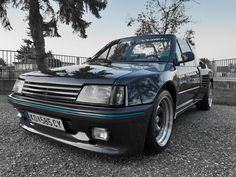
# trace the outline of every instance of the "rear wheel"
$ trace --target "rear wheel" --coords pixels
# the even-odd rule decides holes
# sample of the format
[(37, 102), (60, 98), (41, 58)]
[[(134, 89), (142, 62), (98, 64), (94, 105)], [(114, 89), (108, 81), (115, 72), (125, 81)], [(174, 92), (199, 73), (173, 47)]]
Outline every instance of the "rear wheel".
[(156, 101), (156, 103), (154, 108), (152, 117), (150, 121), (148, 130), (147, 135), (146, 143), (147, 147), (150, 151), (158, 153), (158, 152), (162, 152), (166, 147), (167, 146), (171, 136), (174, 116), (174, 107), (173, 100), (169, 92), (165, 90), (163, 90), (159, 95)]
[(203, 99), (196, 104), (196, 108), (200, 110), (208, 110), (212, 107), (213, 99), (213, 86), (211, 82), (209, 82), (208, 89), (208, 90)]

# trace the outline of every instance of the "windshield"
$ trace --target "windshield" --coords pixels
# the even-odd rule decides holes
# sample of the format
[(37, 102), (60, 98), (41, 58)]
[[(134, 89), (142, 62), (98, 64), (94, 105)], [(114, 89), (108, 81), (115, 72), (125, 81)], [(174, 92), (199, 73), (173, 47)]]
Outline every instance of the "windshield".
[(162, 37), (158, 38), (137, 38), (133, 38), (123, 39), (112, 42), (111, 44), (107, 46), (103, 49), (96, 55), (93, 57), (92, 61), (97, 63), (98, 62), (128, 62), (153, 61), (168, 62), (170, 57), (170, 51), (171, 43), (170, 39)]

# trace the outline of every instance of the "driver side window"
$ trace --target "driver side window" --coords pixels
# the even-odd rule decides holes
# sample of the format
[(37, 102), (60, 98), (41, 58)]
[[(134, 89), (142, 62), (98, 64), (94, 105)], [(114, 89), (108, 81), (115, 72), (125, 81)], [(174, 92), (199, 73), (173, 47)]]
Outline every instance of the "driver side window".
[(99, 57), (99, 59), (105, 59), (103, 60), (107, 59), (108, 51), (109, 53), (109, 48), (103, 52)]
[[(182, 61), (181, 52), (178, 42), (176, 44), (176, 57), (177, 61), (176, 62)], [(183, 66), (184, 66), (184, 63), (182, 63), (178, 65)]]
[[(179, 44), (178, 47), (182, 49), (180, 51), (183, 53), (188, 52), (192, 52), (192, 51), (188, 43), (185, 41), (181, 39), (179, 39), (177, 43)], [(187, 67), (188, 66), (193, 67), (191, 66), (196, 66), (195, 60), (191, 60), (193, 61), (184, 62), (183, 65)], [(182, 60), (181, 54), (180, 56), (181, 60)]]
[(119, 43), (112, 46), (109, 53), (108, 58), (108, 60), (115, 62), (114, 61), (124, 60), (125, 58), (125, 56), (127, 49), (130, 45), (130, 43), (128, 42), (121, 42), (123, 43)]

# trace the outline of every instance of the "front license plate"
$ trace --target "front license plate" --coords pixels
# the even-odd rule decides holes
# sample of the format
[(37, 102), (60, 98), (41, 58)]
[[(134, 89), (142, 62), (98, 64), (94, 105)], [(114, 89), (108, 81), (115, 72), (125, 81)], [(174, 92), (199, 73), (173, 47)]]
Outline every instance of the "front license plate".
[(65, 129), (61, 120), (60, 119), (56, 119), (51, 117), (46, 116), (33, 113), (28, 112), (29, 117), (31, 122), (34, 123), (49, 127), (56, 129), (65, 131)]

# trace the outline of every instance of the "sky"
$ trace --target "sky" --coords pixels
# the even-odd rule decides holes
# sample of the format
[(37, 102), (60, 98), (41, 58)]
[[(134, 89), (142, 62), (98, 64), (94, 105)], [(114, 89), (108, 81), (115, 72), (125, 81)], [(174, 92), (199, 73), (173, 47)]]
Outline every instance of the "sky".
[[(137, 27), (138, 26), (127, 27), (127, 22), (130, 17), (136, 17), (138, 13), (142, 12), (145, 8), (146, 0), (108, 0), (108, 4), (105, 10), (101, 12), (102, 18), (98, 19), (87, 13), (84, 18), (92, 23), (87, 30), (88, 37), (85, 39), (80, 38), (77, 34), (73, 34), (70, 26), (59, 24), (59, 32), (62, 37), (60, 38), (46, 38), (46, 50), (58, 54), (89, 57), (92, 56), (100, 49), (109, 42), (115, 39), (124, 37), (133, 36)], [(193, 23), (191, 23), (181, 29), (177, 36), (182, 37), (183, 32), (188, 29), (192, 29), (196, 32), (194, 41), (195, 40), (196, 45), (195, 49), (199, 58), (207, 58), (211, 60), (216, 59), (236, 58), (236, 8), (236, 0), (195, 0), (199, 3), (188, 3), (187, 8), (187, 14), (191, 16), (193, 20)], [(22, 39), (27, 37), (26, 31), (27, 27), (27, 23), (25, 20), (26, 13), (21, 11), (18, 9), (8, 8), (8, 16), (11, 22), (13, 29), (12, 31), (7, 31), (0, 26), (0, 50), (18, 50), (23, 43)]]

